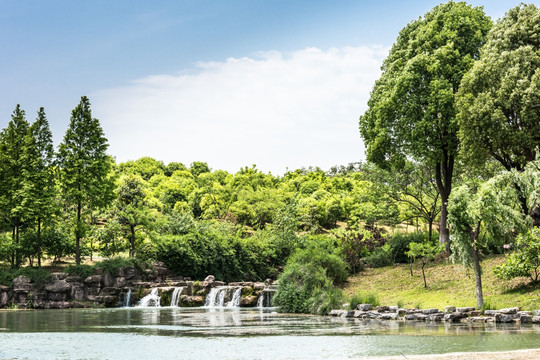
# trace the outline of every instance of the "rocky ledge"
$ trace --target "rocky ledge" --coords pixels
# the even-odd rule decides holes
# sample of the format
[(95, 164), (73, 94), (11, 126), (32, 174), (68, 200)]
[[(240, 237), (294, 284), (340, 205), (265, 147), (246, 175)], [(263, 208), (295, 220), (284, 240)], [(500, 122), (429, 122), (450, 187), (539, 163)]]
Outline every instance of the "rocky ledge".
[(51, 282), (40, 286), (34, 283), (27, 276), (20, 276), (14, 279), (11, 286), (0, 285), (0, 308), (13, 307), (19, 308), (54, 309), (59, 309), (83, 307), (108, 307), (131, 306), (138, 304), (139, 300), (155, 289), (160, 297), (162, 306), (170, 306), (175, 288), (182, 287), (182, 294), (178, 300), (177, 306), (191, 307), (204, 305), (206, 296), (214, 287), (229, 286), (242, 287), (239, 307), (255, 307), (260, 295), (269, 290), (270, 279), (265, 282), (248, 282), (227, 284), (215, 280), (214, 276), (209, 276), (203, 281), (193, 281), (189, 278), (175, 275), (166, 268), (163, 263), (156, 262), (151, 269), (142, 270), (134, 267), (122, 268), (114, 276), (100, 268), (96, 269), (94, 274), (83, 278), (77, 275), (70, 275), (66, 273), (53, 273)]
[(349, 318), (391, 320), (413, 321), (454, 322), (472, 322), (481, 323), (485, 322), (508, 323), (516, 322), (523, 323), (540, 323), (540, 310), (530, 311), (522, 311), (517, 307), (508, 308), (497, 310), (487, 310), (483, 312), (471, 307), (458, 307), (448, 306), (442, 311), (435, 308), (430, 309), (400, 308), (397, 306), (378, 306), (374, 308), (371, 304), (359, 304), (356, 310), (332, 310), (328, 315)]

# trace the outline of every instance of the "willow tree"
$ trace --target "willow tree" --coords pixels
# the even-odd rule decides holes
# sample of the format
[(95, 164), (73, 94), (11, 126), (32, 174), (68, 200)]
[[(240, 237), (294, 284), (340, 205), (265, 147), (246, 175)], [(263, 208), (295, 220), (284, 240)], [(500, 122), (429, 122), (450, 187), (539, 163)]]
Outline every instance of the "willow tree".
[[(526, 164), (535, 159), (535, 151), (540, 145), (540, 9), (532, 5), (521, 4), (507, 12), (493, 27), (488, 35), (486, 44), (481, 50), (480, 58), (464, 77), (459, 94), (460, 111), (459, 115), (460, 135), (464, 153), (469, 159), (482, 163), (490, 156), (498, 161), (508, 170), (514, 169), (522, 172)], [(531, 208), (527, 205), (525, 196), (520, 195), (521, 205), (524, 215), (535, 215), (535, 224), (540, 226), (540, 207)]]
[(94, 210), (107, 206), (112, 200), (114, 196), (113, 190), (114, 182), (110, 175), (112, 164), (112, 159), (106, 152), (108, 144), (98, 119), (92, 118), (89, 99), (83, 95), (79, 104), (72, 112), (70, 124), (58, 151), (58, 164), (60, 176), (60, 182), (64, 199), (74, 212), (74, 217), (76, 248), (76, 262), (78, 266), (81, 260), (80, 241), (85, 236), (86, 228), (83, 211), (89, 214)]
[(512, 240), (517, 229), (521, 228), (527, 222), (516, 209), (517, 193), (512, 184), (512, 180), (509, 173), (505, 173), (480, 184), (466, 184), (459, 187), (453, 192), (449, 206), (449, 221), (452, 226), (452, 242), (453, 258), (461, 262), (466, 266), (473, 268), (475, 276), (475, 284), (477, 303), (477, 309), (481, 309), (483, 305), (482, 270), (480, 261), (483, 249), (487, 248), (491, 242), (498, 241), (501, 248), (504, 243)]
[(480, 7), (473, 7), (462, 2), (449, 2), (437, 6), (417, 20), (413, 21), (403, 28), (382, 66), (382, 75), (376, 83), (368, 103), (368, 109), (359, 121), (360, 131), (367, 148), (367, 159), (385, 167), (400, 167), (408, 157), (428, 165), (434, 170), (437, 187), (442, 202), (440, 217), (440, 240), (449, 251), (449, 234), (447, 226), (447, 203), (452, 187), (452, 181), (459, 142), (457, 136), (459, 127), (456, 118), (456, 97), (462, 77), (473, 65), (475, 60), (479, 58), (479, 51), (491, 26), (491, 21)]

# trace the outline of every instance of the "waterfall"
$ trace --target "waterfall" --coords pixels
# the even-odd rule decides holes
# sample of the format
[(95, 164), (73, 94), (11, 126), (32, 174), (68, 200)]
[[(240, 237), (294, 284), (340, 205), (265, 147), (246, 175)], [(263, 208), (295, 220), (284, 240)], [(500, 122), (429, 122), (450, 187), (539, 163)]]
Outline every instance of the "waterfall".
[(241, 295), (242, 289), (240, 286), (234, 293), (232, 299), (227, 305), (227, 307), (239, 307), (240, 305)]
[(127, 307), (131, 306), (130, 305), (131, 291), (131, 290), (132, 289), (128, 289), (128, 291), (125, 297), (124, 301), (124, 305), (122, 306)]
[(160, 297), (158, 294), (158, 288), (154, 288), (149, 295), (147, 295), (141, 299), (138, 306), (141, 307), (160, 307)]
[(219, 286), (211, 289), (206, 298), (205, 303), (205, 307), (209, 307), (213, 308), (218, 307), (239, 307), (240, 303), (242, 287), (223, 286)]
[(276, 291), (276, 290), (275, 286), (270, 286), (263, 289), (260, 294), (257, 303), (257, 307), (260, 308), (268, 307), (272, 307), (272, 300), (273, 296)]
[(179, 305), (180, 299), (183, 289), (183, 287), (176, 287), (172, 293), (171, 302), (170, 306), (174, 307), (178, 307)]

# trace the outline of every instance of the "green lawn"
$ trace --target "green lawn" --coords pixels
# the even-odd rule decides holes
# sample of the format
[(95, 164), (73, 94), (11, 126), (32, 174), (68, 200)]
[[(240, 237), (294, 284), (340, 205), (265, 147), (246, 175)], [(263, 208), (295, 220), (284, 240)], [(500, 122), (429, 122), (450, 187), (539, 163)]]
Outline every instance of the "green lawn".
[[(428, 264), (425, 268), (428, 288), (424, 288), (420, 265), (413, 265), (413, 276), (410, 275), (409, 266), (403, 264), (377, 269), (368, 269), (350, 278), (344, 289), (345, 294), (349, 296), (358, 293), (373, 293), (377, 295), (382, 305), (395, 305), (401, 301), (405, 307), (438, 308), (442, 310), (446, 306), (476, 306), (474, 273), (471, 269), (467, 269), (446, 259)], [(498, 280), (493, 273), (493, 267), (504, 262), (504, 256), (486, 258), (482, 263), (483, 273), (482, 279), (483, 283), (484, 302), (494, 309), (517, 306), (524, 310), (531, 310), (540, 309), (540, 284), (532, 285), (528, 278), (519, 278), (511, 280)]]

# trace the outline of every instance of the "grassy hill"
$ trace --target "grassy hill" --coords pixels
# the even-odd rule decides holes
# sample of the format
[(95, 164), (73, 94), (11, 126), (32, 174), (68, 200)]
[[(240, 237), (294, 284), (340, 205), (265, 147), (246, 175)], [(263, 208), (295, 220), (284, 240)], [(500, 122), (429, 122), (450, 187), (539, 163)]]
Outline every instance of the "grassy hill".
[[(412, 277), (410, 273), (409, 265), (403, 264), (382, 268), (368, 269), (350, 278), (344, 289), (344, 293), (349, 296), (356, 294), (376, 294), (382, 305), (395, 305), (399, 303), (406, 307), (435, 308), (444, 309), (445, 306), (476, 306), (474, 273), (471, 269), (467, 269), (458, 264), (453, 264), (449, 259), (442, 259), (428, 264), (425, 268), (428, 288), (424, 288), (420, 264), (414, 264)], [(531, 284), (529, 278), (518, 278), (511, 280), (500, 280), (495, 277), (492, 270), (495, 266), (504, 262), (504, 256), (494, 256), (485, 259), (482, 263), (483, 273), (483, 280), (484, 303), (493, 309), (518, 306), (523, 310), (531, 310), (540, 309), (540, 284)]]

